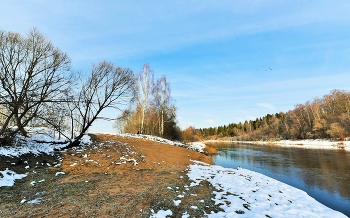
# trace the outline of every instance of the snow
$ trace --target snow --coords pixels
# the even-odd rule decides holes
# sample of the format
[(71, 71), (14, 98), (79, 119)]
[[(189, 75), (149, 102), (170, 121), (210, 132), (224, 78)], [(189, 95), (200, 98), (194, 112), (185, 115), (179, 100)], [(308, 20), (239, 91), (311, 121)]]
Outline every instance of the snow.
[(176, 142), (159, 137), (150, 135), (136, 134), (131, 134), (127, 133), (125, 134), (117, 134), (115, 135), (120, 136), (126, 138), (135, 138), (147, 140), (150, 140), (158, 142), (175, 146), (184, 147), (188, 149), (197, 151), (203, 153), (203, 149), (205, 146), (205, 144), (200, 142), (196, 142), (192, 143), (188, 146), (180, 142)]
[[(31, 153), (35, 155), (39, 155), (43, 153), (50, 155), (54, 155), (54, 149), (64, 147), (70, 143), (58, 138), (55, 135), (54, 131), (47, 128), (31, 128), (26, 128), (29, 137), (24, 137), (20, 135), (16, 135), (14, 139), (14, 146), (0, 146), (0, 155), (14, 157), (19, 157), (22, 155)], [(21, 179), (27, 176), (27, 174), (18, 174), (11, 170), (7, 169), (0, 172), (0, 187), (5, 186), (13, 186), (16, 179)], [(81, 144), (90, 144), (91, 140), (88, 135), (84, 135), (81, 141)], [(34, 185), (37, 183), (33, 181), (29, 184)], [(27, 165), (24, 169), (28, 169), (31, 167)], [(61, 166), (58, 163), (55, 167)], [(46, 180), (40, 180), (39, 183)], [(28, 164), (28, 161), (23, 162)], [(50, 163), (46, 165), (51, 166)], [(56, 144), (57, 143), (64, 143), (62, 144)], [(53, 142), (55, 145), (52, 145)], [(62, 174), (63, 172), (59, 173)], [(35, 171), (32, 172), (35, 173)]]
[(311, 148), (330, 149), (337, 149), (340, 147), (341, 147), (347, 150), (350, 150), (350, 141), (336, 141), (326, 140), (317, 139), (313, 140), (282, 140), (274, 142), (272, 143), (284, 146), (302, 146), (306, 148)]
[(26, 202), (26, 201), (25, 197), (24, 199), (22, 199), (20, 203), (22, 204)]
[(173, 200), (175, 206), (179, 206), (181, 202), (181, 200)]
[(191, 216), (186, 212), (182, 214), (182, 218), (189, 218)]
[(169, 209), (165, 211), (164, 210), (160, 210), (156, 213), (154, 213), (153, 209), (152, 211), (153, 215), (152, 213), (151, 218), (165, 218), (166, 216), (170, 216), (172, 215), (172, 211)]
[[(42, 200), (42, 198), (37, 198), (30, 201), (27, 201), (28, 204), (40, 204)], [(22, 199), (21, 203), (23, 201)]]
[[(0, 146), (0, 155), (16, 157), (20, 156), (25, 154), (32, 153), (36, 155), (43, 153), (50, 155), (54, 154), (54, 149), (59, 149), (65, 147), (70, 143), (66, 140), (60, 139), (59, 140), (52, 130), (45, 128), (25, 128), (28, 132), (28, 138), (20, 135), (16, 135), (15, 140), (14, 146)], [(91, 140), (88, 135), (84, 135), (80, 142), (82, 144), (91, 144)]]
[(193, 150), (196, 150), (200, 152), (203, 152), (203, 150), (205, 146), (205, 144), (201, 142), (192, 142), (191, 144), (190, 142), (189, 148)]
[(0, 171), (0, 187), (7, 186), (13, 186), (15, 181), (23, 178), (27, 176), (27, 174), (18, 174), (15, 172), (6, 168), (6, 170), (2, 171)]
[(198, 186), (203, 179), (209, 182), (218, 190), (213, 192), (215, 196), (214, 200), (216, 204), (220, 204), (220, 207), (225, 211), (216, 213), (206, 214), (210, 217), (234, 217), (244, 213), (244, 217), (266, 217), (266, 215), (273, 217), (330, 217), (334, 218), (339, 217), (346, 217), (346, 216), (323, 205), (305, 193), (305, 192), (261, 174), (245, 169), (230, 169), (219, 166), (214, 166), (193, 160), (194, 164), (189, 166), (188, 177), (192, 182), (190, 186)]
[(291, 147), (299, 147), (315, 149), (337, 149), (341, 148), (349, 151), (350, 149), (350, 143), (349, 139), (348, 139), (344, 141), (335, 141), (324, 139), (306, 139), (302, 140), (290, 140), (268, 141), (230, 141), (210, 140), (203, 142), (206, 143), (220, 142), (231, 143), (237, 143), (258, 144), (274, 144), (282, 146)]
[(62, 175), (66, 174), (63, 172), (56, 172), (55, 176)]

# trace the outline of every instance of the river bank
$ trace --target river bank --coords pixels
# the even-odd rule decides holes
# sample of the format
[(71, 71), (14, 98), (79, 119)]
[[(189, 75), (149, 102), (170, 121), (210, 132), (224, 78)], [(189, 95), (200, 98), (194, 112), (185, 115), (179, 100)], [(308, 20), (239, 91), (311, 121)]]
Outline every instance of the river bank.
[(0, 172), (3, 176), (0, 180), (0, 214), (7, 217), (26, 216), (52, 216), (61, 217), (84, 216), (96, 216), (113, 217), (117, 216), (136, 217), (225, 217), (247, 216), (252, 217), (298, 217), (302, 216), (313, 217), (347, 217), (319, 203), (302, 191), (258, 173), (244, 169), (230, 169), (212, 165), (212, 160), (207, 156), (191, 149), (202, 147), (201, 143), (189, 146), (158, 138), (138, 135), (97, 135), (92, 141), (83, 146), (56, 153), (50, 150), (53, 146), (48, 143), (48, 153), (44, 155), (45, 151), (43, 144), (40, 144), (40, 152), (35, 152), (36, 146), (8, 148), (1, 147), (0, 157), (1, 161)]
[(350, 151), (350, 141), (334, 141), (321, 139), (317, 139), (311, 140), (313, 139), (299, 140), (290, 140), (268, 141), (240, 141), (222, 140), (218, 139), (220, 140), (208, 140), (201, 142), (205, 144), (212, 143), (240, 143), (262, 145), (276, 145), (292, 147), (300, 147), (316, 149), (344, 149), (348, 151)]

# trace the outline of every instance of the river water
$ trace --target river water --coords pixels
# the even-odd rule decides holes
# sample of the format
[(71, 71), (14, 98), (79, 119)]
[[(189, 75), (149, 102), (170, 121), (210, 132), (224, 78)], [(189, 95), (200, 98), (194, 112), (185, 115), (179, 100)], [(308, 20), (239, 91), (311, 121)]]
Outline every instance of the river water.
[(342, 149), (308, 149), (300, 147), (283, 147), (275, 145), (268, 145), (232, 144), (224, 143), (218, 145), (218, 155), (213, 156), (214, 164), (229, 168), (236, 168), (239, 166), (243, 168), (258, 172), (302, 190), (306, 192), (312, 197), (321, 203), (333, 209), (341, 212), (350, 217), (350, 153)]

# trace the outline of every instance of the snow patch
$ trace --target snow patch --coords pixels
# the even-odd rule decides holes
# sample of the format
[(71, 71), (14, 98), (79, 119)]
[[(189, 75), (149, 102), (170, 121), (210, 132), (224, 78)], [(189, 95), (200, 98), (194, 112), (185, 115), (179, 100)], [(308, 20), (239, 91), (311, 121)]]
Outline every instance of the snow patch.
[(27, 174), (18, 174), (15, 172), (6, 168), (6, 170), (2, 171), (0, 171), (0, 187), (7, 186), (12, 186), (14, 185), (14, 181), (17, 180), (21, 179), (27, 176)]
[(190, 149), (195, 150), (200, 152), (204, 152), (203, 149), (205, 148), (205, 144), (201, 142), (191, 142), (189, 146)]
[(181, 200), (173, 200), (175, 206), (179, 206), (181, 202)]
[(63, 172), (56, 172), (55, 176), (62, 175), (66, 174)]
[(42, 198), (37, 198), (30, 201), (27, 201), (28, 204), (40, 204), (42, 200)]
[(156, 213), (155, 214), (153, 209), (151, 212), (154, 213), (149, 217), (154, 218), (165, 218), (166, 216), (170, 216), (172, 215), (172, 211), (169, 209), (165, 211), (164, 210), (160, 210)]

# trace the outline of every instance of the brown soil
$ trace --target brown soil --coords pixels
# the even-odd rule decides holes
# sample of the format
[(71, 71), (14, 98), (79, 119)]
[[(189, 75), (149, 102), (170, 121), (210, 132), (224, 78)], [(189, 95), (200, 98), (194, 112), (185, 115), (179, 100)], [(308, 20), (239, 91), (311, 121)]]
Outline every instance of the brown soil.
[[(187, 168), (188, 165), (192, 163), (191, 160), (198, 160), (206, 163), (213, 164), (211, 158), (198, 152), (184, 148), (142, 139), (134, 138), (125, 138), (113, 135), (100, 134), (94, 136), (94, 140), (96, 143), (88, 149), (80, 152), (77, 154), (77, 151), (71, 150), (63, 154), (65, 160), (62, 165), (63, 171), (77, 174), (106, 173), (124, 173), (125, 171), (136, 170), (173, 171), (181, 171)], [(120, 160), (123, 155), (126, 160)], [(137, 166), (135, 163), (132, 159), (137, 160)], [(81, 158), (85, 155), (89, 156), (86, 158)], [(121, 162), (126, 161), (126, 165)], [(70, 166), (75, 163), (74, 167)]]
[[(202, 217), (204, 212), (217, 211), (218, 207), (212, 200), (212, 187), (207, 182), (195, 187), (189, 187), (190, 182), (186, 175), (187, 166), (192, 163), (191, 160), (197, 160), (212, 164), (212, 160), (204, 154), (183, 148), (141, 139), (129, 138), (101, 134), (92, 136), (94, 143), (83, 148), (79, 147), (59, 154), (63, 157), (60, 168), (51, 167), (59, 160), (58, 154), (54, 155), (51, 160), (46, 155), (44, 160), (39, 160), (52, 166), (47, 168), (43, 163), (35, 168), (36, 172), (32, 173), (33, 169), (26, 169), (29, 173), (27, 177), (16, 182), (14, 187), (0, 187), (0, 217), (148, 217), (152, 214), (151, 210), (157, 211), (171, 209), (175, 218), (187, 213), (193, 217)], [(28, 201), (40, 197), (43, 201), (39, 204), (19, 203), (25, 196)], [(22, 163), (8, 168), (20, 173), (26, 172)], [(27, 157), (22, 159), (33, 165), (41, 157)], [(30, 181), (38, 181), (44, 179), (46, 181), (34, 186), (30, 185)], [(175, 206), (173, 200), (181, 200), (180, 205)], [(66, 173), (63, 175), (55, 175), (58, 171)], [(191, 204), (197, 206), (197, 210), (190, 208)], [(184, 196), (179, 198), (179, 194)]]

